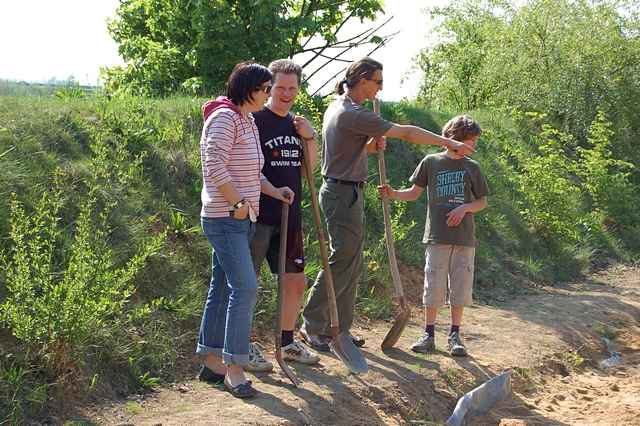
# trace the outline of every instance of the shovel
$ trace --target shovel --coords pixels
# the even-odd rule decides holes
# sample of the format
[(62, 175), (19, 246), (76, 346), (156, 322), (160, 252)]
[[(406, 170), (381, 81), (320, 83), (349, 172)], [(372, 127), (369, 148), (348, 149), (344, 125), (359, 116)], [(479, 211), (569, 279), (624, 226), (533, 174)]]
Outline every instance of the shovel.
[(275, 331), (275, 357), (280, 367), (289, 380), (290, 380), (294, 387), (298, 387), (299, 381), (284, 360), (282, 354), (282, 316), (284, 299), (283, 295), (284, 289), (284, 279), (286, 259), (287, 238), (289, 205), (283, 201), (280, 228), (280, 240), (278, 270), (278, 288), (277, 301), (278, 307)]
[[(394, 346), (408, 323), (410, 316), (410, 309), (406, 301), (398, 268), (396, 256), (389, 212), (389, 201), (387, 197), (382, 197), (382, 201), (385, 231), (386, 243), (392, 278), (396, 297), (400, 306), (400, 309), (391, 328), (380, 345), (383, 350), (388, 349)], [(384, 157), (384, 151), (378, 151), (378, 157), (379, 173), (381, 186), (387, 184), (386, 173), (386, 169)], [(376, 97), (373, 102), (374, 113), (380, 114), (380, 101)]]
[(330, 325), (330, 331), (332, 339), (329, 345), (331, 350), (348, 368), (353, 374), (366, 373), (368, 370), (368, 366), (362, 352), (357, 348), (348, 334), (339, 333), (339, 321), (335, 293), (326, 244), (326, 240), (323, 227), (321, 221), (319, 204), (315, 188), (314, 178), (307, 153), (304, 141), (301, 145), (303, 152), (303, 156), (305, 173), (309, 188), (313, 212), (314, 222), (318, 237), (323, 265), (324, 275), (329, 305)]

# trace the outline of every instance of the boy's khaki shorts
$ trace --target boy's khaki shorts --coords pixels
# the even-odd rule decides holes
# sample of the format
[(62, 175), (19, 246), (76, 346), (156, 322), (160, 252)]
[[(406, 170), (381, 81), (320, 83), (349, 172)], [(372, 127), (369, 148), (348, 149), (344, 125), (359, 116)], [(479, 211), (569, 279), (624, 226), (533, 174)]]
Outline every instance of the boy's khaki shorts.
[(438, 308), (444, 305), (448, 287), (450, 294), (450, 305), (455, 306), (468, 306), (472, 304), (472, 292), (474, 273), (474, 262), (475, 248), (466, 246), (439, 244), (428, 244), (425, 253), (425, 273), (423, 303), (426, 307), (433, 307)]

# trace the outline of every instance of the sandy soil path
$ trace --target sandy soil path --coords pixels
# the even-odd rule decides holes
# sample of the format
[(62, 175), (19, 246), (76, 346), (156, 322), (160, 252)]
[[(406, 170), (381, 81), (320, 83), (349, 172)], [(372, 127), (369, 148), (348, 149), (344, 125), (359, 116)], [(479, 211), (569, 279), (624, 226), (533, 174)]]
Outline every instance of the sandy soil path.
[[(523, 296), (496, 306), (479, 305), (466, 310), (463, 333), (470, 353), (468, 358), (452, 358), (445, 351), (448, 311), (441, 314), (436, 333), (439, 351), (429, 355), (415, 354), (407, 348), (422, 332), (421, 311), (414, 308), (412, 320), (395, 349), (383, 353), (378, 347), (390, 323), (358, 324), (357, 331), (368, 339), (364, 351), (370, 366), (370, 372), (361, 376), (350, 375), (344, 366), (331, 355), (323, 355), (320, 366), (291, 366), (304, 383), (297, 390), (285, 382), (279, 371), (255, 376), (254, 383), (260, 394), (251, 401), (237, 400), (217, 387), (191, 380), (164, 387), (151, 394), (89, 407), (82, 414), (96, 424), (141, 425), (349, 425), (443, 424), (451, 413), (459, 397), (491, 377), (509, 368), (513, 370), (514, 395), (484, 416), (471, 419), (471, 425), (640, 425), (640, 269), (618, 266), (569, 285), (542, 289), (535, 294)], [(597, 364), (608, 356), (601, 338), (602, 334), (613, 336), (624, 361), (619, 365), (606, 370), (600, 369)], [(420, 271), (405, 271), (403, 278), (410, 294), (418, 294), (421, 286)]]

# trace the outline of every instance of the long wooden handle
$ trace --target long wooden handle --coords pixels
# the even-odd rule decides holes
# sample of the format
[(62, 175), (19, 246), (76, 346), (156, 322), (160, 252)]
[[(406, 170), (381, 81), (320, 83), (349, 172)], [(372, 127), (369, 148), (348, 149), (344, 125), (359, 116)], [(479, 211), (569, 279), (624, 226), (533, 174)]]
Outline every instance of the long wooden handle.
[(320, 212), (312, 169), (306, 148), (306, 144), (303, 140), (301, 144), (303, 155), (305, 174), (308, 183), (311, 199), (315, 227), (317, 232), (320, 248), (321, 256), (323, 264), (324, 275), (329, 305), (330, 324), (332, 336), (336, 337), (339, 331), (339, 323), (336, 298), (335, 293), (331, 270), (329, 264), (329, 256), (326, 244), (326, 240), (321, 220)]
[[(387, 250), (389, 259), (392, 278), (396, 296), (397, 296), (401, 304), (404, 304), (404, 292), (400, 277), (395, 250), (394, 241), (389, 211), (389, 201), (387, 197), (381, 197), (382, 199), (383, 212)], [(386, 173), (386, 169), (384, 157), (384, 151), (378, 151), (378, 161), (380, 182), (381, 186), (387, 184)], [(374, 112), (380, 115), (380, 103), (379, 99), (375, 98), (373, 104)]]
[(283, 201), (281, 208), (280, 239), (278, 266), (278, 306), (277, 321), (275, 329), (276, 347), (278, 351), (281, 347), (281, 341), (282, 319), (284, 296), (283, 297), (284, 287), (284, 276), (286, 264), (288, 225), (289, 205)]
[[(279, 292), (284, 291), (284, 276), (286, 264), (287, 254), (288, 221), (289, 211), (289, 204), (282, 202), (281, 209), (280, 237), (279, 244), (280, 244), (279, 251), (278, 273), (279, 287)], [(277, 321), (281, 321), (280, 316)], [(280, 292), (278, 296), (282, 296)], [(282, 298), (278, 300), (283, 300)], [(281, 315), (280, 311), (279, 315)]]

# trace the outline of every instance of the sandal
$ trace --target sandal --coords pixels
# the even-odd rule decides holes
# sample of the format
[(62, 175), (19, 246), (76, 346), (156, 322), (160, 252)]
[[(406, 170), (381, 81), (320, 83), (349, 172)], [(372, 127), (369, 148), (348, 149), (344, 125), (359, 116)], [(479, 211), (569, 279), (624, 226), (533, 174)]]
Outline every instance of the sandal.
[(220, 384), (224, 382), (225, 374), (220, 374), (216, 373), (204, 365), (203, 364), (197, 377), (201, 381), (202, 381), (214, 384)]
[(252, 387), (250, 380), (246, 382), (233, 387), (225, 380), (224, 383), (225, 389), (235, 397), (238, 398), (249, 398), (254, 397), (257, 393), (256, 389)]
[[(206, 382), (213, 384), (223, 384), (226, 376), (225, 374), (220, 374), (216, 373), (204, 365), (202, 365), (199, 373), (197, 377), (198, 380)], [(252, 384), (252, 380), (247, 380), (247, 383)]]

